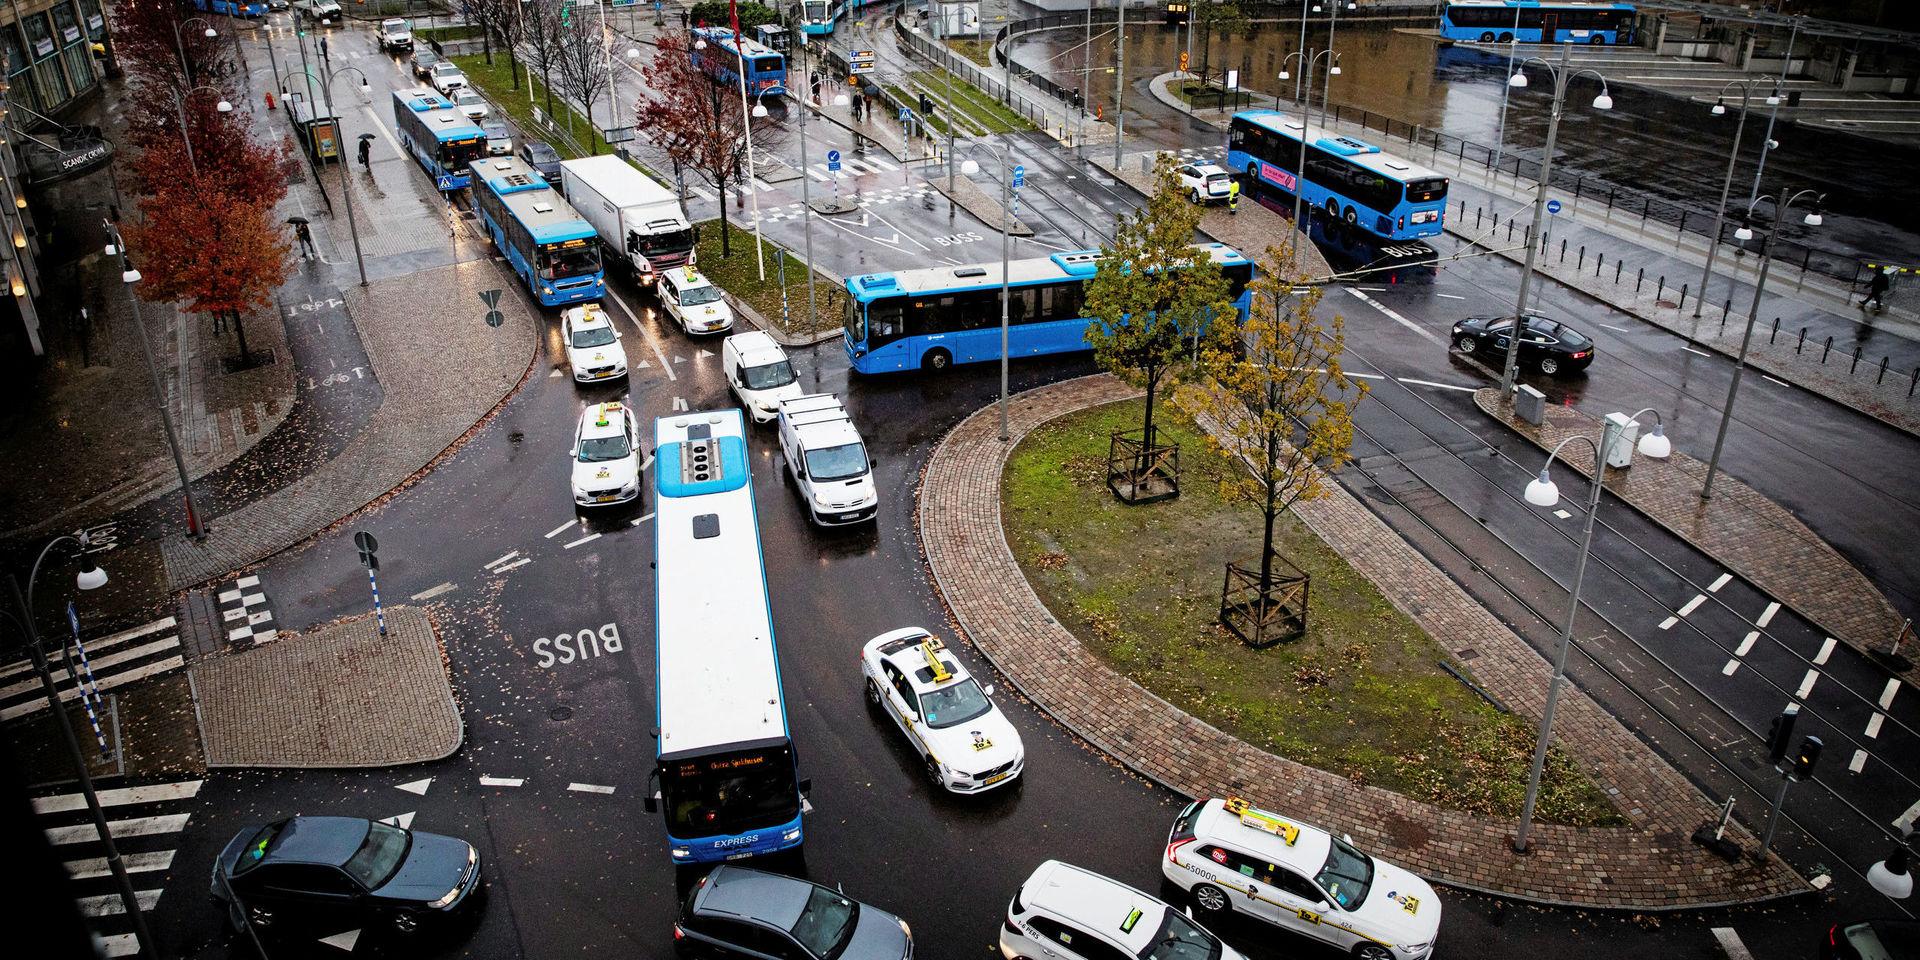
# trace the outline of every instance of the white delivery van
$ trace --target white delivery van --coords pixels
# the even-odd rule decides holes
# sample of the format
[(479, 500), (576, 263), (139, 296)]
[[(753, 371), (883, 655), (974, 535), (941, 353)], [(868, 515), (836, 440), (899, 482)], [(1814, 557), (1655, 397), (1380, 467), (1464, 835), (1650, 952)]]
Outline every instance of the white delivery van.
[(846, 525), (874, 519), (877, 513), (877, 488), (872, 475), (873, 463), (852, 420), (836, 395), (815, 393), (784, 401), (778, 406), (779, 438), (788, 473), (803, 495), (811, 521), (822, 526)]
[(641, 284), (652, 284), (656, 276), (668, 269), (693, 264), (695, 233), (674, 191), (661, 185), (617, 155), (608, 154), (560, 162), (560, 182), (564, 196), (580, 215), (593, 224), (603, 244), (606, 262), (627, 263)]
[(799, 398), (804, 392), (789, 359), (780, 345), (764, 332), (756, 331), (728, 336), (723, 343), (722, 356), (723, 370), (730, 388), (756, 423), (767, 423), (776, 419), (781, 401)]

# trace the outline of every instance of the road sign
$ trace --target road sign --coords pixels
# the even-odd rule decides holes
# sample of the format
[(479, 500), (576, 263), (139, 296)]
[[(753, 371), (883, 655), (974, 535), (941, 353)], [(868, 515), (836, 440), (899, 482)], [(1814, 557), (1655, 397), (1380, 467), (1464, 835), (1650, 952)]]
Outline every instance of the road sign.
[(504, 315), (499, 310), (489, 310), (485, 316), (485, 321), (489, 327), (497, 328), (503, 325), (504, 321)]
[(912, 116), (912, 112), (910, 108), (903, 106), (898, 109), (898, 120), (903, 123), (909, 120)]
[(607, 129), (603, 131), (603, 139), (607, 144), (612, 145), (631, 141), (635, 139), (635, 127), (630, 126)]
[(1558, 214), (1562, 208), (1562, 204), (1557, 200), (1548, 200), (1546, 204), (1546, 208), (1549, 214)]
[(371, 554), (377, 551), (378, 545), (376, 538), (368, 532), (361, 531), (355, 533), (354, 540), (357, 548), (362, 552)]
[(855, 75), (862, 75), (874, 72), (876, 59), (875, 51), (869, 50), (852, 50), (849, 55), (849, 68), (851, 73)]
[(828, 150), (826, 156), (826, 161), (829, 172), (837, 172), (841, 170), (842, 166), (842, 158), (841, 153), (837, 150)]
[(479, 292), (479, 297), (486, 306), (490, 309), (496, 308), (502, 294), (502, 290), (496, 288)]
[(1011, 186), (1016, 189), (1023, 187), (1025, 178), (1025, 169), (1024, 165), (1015, 165), (1012, 172)]

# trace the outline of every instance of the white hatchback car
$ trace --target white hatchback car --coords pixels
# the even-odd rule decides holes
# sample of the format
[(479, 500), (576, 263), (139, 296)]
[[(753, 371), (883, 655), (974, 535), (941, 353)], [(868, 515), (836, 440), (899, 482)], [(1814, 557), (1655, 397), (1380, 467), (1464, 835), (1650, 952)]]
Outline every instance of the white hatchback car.
[(469, 119), (477, 122), (485, 119), (490, 113), (489, 105), (481, 95), (469, 88), (459, 88), (452, 93), (452, 100), (455, 106)]
[(591, 404), (583, 414), (569, 458), (573, 465), (571, 478), (574, 501), (578, 507), (608, 506), (633, 501), (639, 497), (640, 460), (637, 427), (632, 411), (622, 402)]
[(1300, 821), (1254, 807), (1239, 798), (1197, 800), (1182, 811), (1172, 827), (1161, 864), (1165, 878), (1190, 893), (1197, 908), (1215, 917), (1236, 911), (1349, 951), (1358, 960), (1423, 960), (1431, 956), (1441, 919), (1441, 904), (1430, 885), (1410, 872), (1361, 852), (1344, 839)]
[(460, 67), (450, 61), (442, 60), (432, 65), (428, 78), (436, 91), (446, 96), (451, 96), (454, 90), (468, 87), (468, 81)]
[(1189, 164), (1180, 165), (1176, 170), (1182, 188), (1186, 190), (1190, 201), (1197, 204), (1227, 200), (1231, 189), (1232, 175), (1216, 164)]
[(682, 267), (663, 271), (655, 281), (655, 292), (667, 311), (688, 334), (726, 332), (732, 328), (734, 321), (733, 312), (725, 300), (722, 290), (691, 267)]
[(597, 302), (564, 309), (562, 314), (561, 334), (572, 377), (578, 383), (589, 383), (616, 379), (628, 373), (627, 359), (619, 342), (621, 335), (613, 328), (609, 316)]
[(782, 402), (800, 398), (805, 392), (790, 361), (782, 347), (765, 332), (753, 331), (726, 337), (722, 349), (722, 368), (730, 388), (756, 424), (771, 422), (776, 418)]
[(890, 716), (922, 759), (929, 782), (954, 793), (979, 793), (1015, 780), (1023, 771), (1024, 749), (1018, 733), (992, 701), (992, 685), (981, 686), (933, 635), (920, 628), (903, 628), (873, 638), (863, 648), (861, 660), (869, 706)]
[(1137, 889), (1064, 862), (1049, 860), (1040, 865), (1021, 887), (1009, 905), (999, 937), (1000, 952), (1006, 960), (1126, 960), (1133, 957), (1142, 960), (1244, 960), (1243, 956), (1177, 909)]

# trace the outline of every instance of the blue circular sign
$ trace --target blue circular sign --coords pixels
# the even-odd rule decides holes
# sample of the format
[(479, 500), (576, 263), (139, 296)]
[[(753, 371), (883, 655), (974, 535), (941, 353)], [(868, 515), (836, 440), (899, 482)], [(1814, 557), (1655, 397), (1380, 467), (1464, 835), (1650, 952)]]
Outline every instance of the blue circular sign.
[(1562, 208), (1562, 204), (1557, 200), (1548, 200), (1546, 206), (1547, 211), (1551, 214), (1558, 214)]

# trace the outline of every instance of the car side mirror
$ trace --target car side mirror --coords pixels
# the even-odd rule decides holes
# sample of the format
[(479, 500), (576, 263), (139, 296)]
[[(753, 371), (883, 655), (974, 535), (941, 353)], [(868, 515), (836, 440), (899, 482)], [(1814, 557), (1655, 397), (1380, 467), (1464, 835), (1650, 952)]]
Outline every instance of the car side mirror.
[(615, 335), (616, 340), (624, 339), (624, 335), (616, 330)]
[(1333, 911), (1333, 905), (1329, 902), (1323, 900), (1315, 904), (1317, 912), (1325, 913)]
[(800, 779), (798, 786), (799, 792), (804, 795), (811, 793), (813, 786), (813, 780), (809, 777), (805, 777)]
[(877, 460), (870, 458), (869, 461), (869, 469), (871, 470), (877, 468)]
[(983, 693), (990, 697), (994, 695), (995, 691), (995, 686), (992, 684), (983, 685)]

